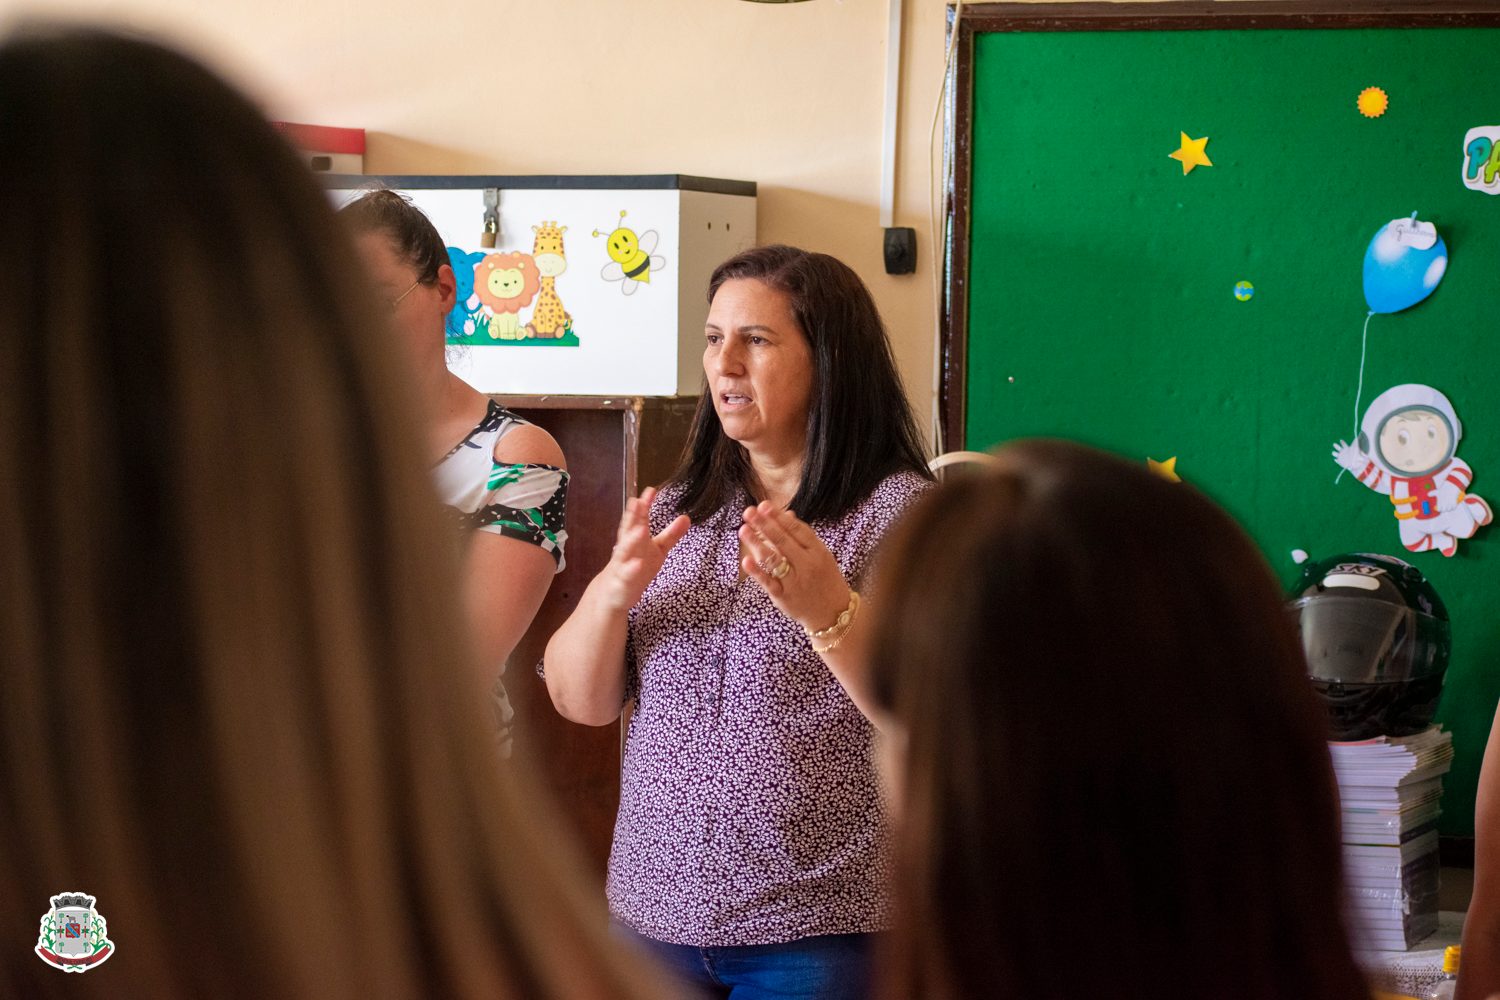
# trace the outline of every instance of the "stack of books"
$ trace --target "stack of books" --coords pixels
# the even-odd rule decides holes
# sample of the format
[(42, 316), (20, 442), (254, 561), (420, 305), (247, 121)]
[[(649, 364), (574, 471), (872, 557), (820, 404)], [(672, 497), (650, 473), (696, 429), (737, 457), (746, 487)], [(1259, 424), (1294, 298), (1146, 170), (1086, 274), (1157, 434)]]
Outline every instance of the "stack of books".
[(1350, 921), (1355, 947), (1361, 950), (1407, 950), (1437, 930), (1439, 863), (1437, 821), (1441, 811), (1442, 777), (1451, 767), (1453, 755), (1451, 735), (1434, 726), (1415, 736), (1378, 738), (1358, 742), (1329, 744), (1340, 796), (1345, 879), (1349, 890)]

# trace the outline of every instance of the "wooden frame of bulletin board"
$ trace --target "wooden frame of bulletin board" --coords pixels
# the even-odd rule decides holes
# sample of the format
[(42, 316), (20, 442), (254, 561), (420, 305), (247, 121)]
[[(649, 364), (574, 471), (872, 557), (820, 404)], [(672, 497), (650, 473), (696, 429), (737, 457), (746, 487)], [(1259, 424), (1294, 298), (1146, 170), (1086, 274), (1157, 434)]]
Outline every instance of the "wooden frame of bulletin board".
[[(1360, 408), (1389, 386), (1422, 382), (1448, 394), (1464, 427), (1458, 455), (1475, 470), (1471, 490), (1500, 504), (1500, 333), (1488, 319), (1500, 281), (1500, 199), (1463, 183), (1466, 128), (1500, 125), (1500, 75), (1488, 69), (1500, 41), (1500, 12), (1487, 3), (967, 3), (948, 26), (956, 35), (949, 121), (946, 284), (940, 336), (940, 421), (947, 448), (986, 448), (1015, 437), (1059, 435), (1141, 460), (1177, 458), (1177, 471), (1236, 515), (1286, 582), (1295, 579), (1294, 548), (1318, 557), (1356, 550), (1407, 557), (1432, 579), (1453, 617), (1454, 653), (1439, 719), (1454, 733), (1456, 762), (1448, 778), (1442, 831), (1448, 839), (1471, 837), (1479, 763), (1500, 690), (1500, 553), (1500, 525), (1483, 528), (1452, 557), (1404, 550), (1387, 500), (1346, 476), (1336, 485), (1330, 444), (1353, 438), (1362, 347), (1367, 351)], [(1438, 227), (1452, 261), (1429, 299), (1404, 311), (1369, 317), (1360, 278), (1367, 247), (1381, 226), (1415, 212)], [(1207, 139), (1208, 164), (1185, 173), (1175, 158), (1180, 134)], [(1380, 87), (1379, 109), (1359, 97)]]

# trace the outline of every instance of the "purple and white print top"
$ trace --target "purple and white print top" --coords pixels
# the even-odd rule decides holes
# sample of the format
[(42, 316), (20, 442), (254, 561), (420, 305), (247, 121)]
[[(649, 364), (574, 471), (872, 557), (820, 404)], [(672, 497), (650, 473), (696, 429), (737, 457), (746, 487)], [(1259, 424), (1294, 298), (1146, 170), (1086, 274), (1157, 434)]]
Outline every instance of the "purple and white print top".
[[(620, 805), (609, 865), (607, 893), (613, 915), (648, 938), (702, 947), (781, 943), (815, 935), (871, 932), (886, 927), (889, 850), (873, 755), (874, 731), (812, 648), (803, 628), (776, 609), (758, 583), (739, 579), (737, 532), (750, 497), (745, 495), (687, 531), (629, 616), (626, 691), (637, 700), (625, 744)], [(912, 472), (887, 476), (867, 499), (839, 520), (811, 524), (852, 583), (859, 585), (879, 540), (930, 484)], [(673, 519), (680, 486), (661, 491), (650, 512), (650, 531), (658, 534)]]

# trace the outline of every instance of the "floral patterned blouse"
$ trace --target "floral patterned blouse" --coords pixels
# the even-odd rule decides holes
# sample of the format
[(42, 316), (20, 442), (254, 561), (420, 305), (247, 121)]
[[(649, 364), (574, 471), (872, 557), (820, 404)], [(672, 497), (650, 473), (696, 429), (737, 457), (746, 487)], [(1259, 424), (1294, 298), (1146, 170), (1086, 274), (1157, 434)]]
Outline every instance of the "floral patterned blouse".
[[(751, 501), (746, 495), (688, 530), (629, 616), (626, 689), (637, 701), (626, 739), (620, 803), (606, 887), (613, 916), (646, 936), (672, 943), (708, 947), (781, 943), (809, 936), (876, 931), (887, 926), (888, 847), (873, 757), (874, 731), (815, 652), (802, 628), (774, 607), (760, 585), (738, 573), (740, 513)], [(910, 472), (888, 476), (863, 502), (838, 520), (811, 525), (837, 559), (847, 579), (859, 586), (877, 544), (902, 512), (930, 485)], [(661, 491), (650, 512), (650, 530), (660, 533), (675, 515), (679, 486)]]
[(512, 430), (529, 423), (491, 399), (481, 422), (435, 466), (433, 473), (440, 498), (463, 528), (491, 532), (539, 546), (553, 555), (559, 573), (564, 566), (565, 510), (569, 473), (554, 466), (539, 464), (507, 464), (496, 461), (493, 454), (499, 441)]

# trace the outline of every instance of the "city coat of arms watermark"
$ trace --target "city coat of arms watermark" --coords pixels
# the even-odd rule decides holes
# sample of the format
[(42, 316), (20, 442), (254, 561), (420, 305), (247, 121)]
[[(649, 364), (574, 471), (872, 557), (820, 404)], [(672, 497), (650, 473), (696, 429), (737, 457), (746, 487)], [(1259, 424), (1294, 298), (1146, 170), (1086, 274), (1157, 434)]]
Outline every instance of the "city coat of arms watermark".
[(42, 917), (36, 952), (48, 964), (67, 972), (85, 972), (100, 965), (114, 953), (115, 947), (107, 937), (105, 920), (95, 909), (96, 898), (83, 893), (62, 893), (51, 897), (51, 909)]

